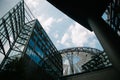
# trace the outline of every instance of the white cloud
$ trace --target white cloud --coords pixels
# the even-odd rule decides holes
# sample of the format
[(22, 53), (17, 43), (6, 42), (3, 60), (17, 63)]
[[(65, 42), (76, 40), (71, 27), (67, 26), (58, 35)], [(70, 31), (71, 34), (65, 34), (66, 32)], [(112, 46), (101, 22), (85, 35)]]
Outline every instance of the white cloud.
[[(47, 19), (45, 15), (40, 15), (42, 16), (37, 16), (37, 17), (40, 22), (42, 26), (45, 30), (48, 34), (49, 33), (51, 29), (52, 26), (53, 28), (53, 24), (59, 23), (64, 19), (62, 18), (57, 18), (57, 19), (53, 17), (47, 17)], [(58, 35), (55, 35), (55, 39), (57, 36)]]
[(64, 44), (69, 38), (69, 34), (64, 34), (61, 41), (61, 44)]
[[(48, 17), (50, 18), (45, 19), (47, 20), (41, 21), (41, 23), (43, 26), (43, 27), (46, 31), (48, 34), (50, 31), (50, 27), (51, 29), (52, 25), (55, 21), (56, 20), (52, 17)], [(43, 23), (42, 24), (42, 22), (43, 22)]]
[(55, 20), (53, 17), (49, 17), (44, 23), (43, 25), (46, 26), (51, 26), (52, 24)]
[(94, 37), (92, 40), (92, 42), (87, 41), (88, 44), (89, 42), (89, 46), (91, 46), (95, 48), (98, 42), (97, 41)]
[(55, 37), (57, 39), (59, 36), (56, 32), (54, 35), (54, 39)]
[[(50, 6), (50, 4), (45, 0), (25, 0), (26, 4), (27, 4), (31, 11), (34, 15), (40, 22), (42, 26), (48, 34), (51, 30), (51, 27), (53, 27), (53, 24), (60, 23), (62, 20), (63, 22), (63, 17), (59, 17), (59, 14), (58, 17), (54, 18), (54, 16), (53, 18), (54, 14), (52, 15), (48, 13), (51, 12), (49, 13), (54, 12), (51, 10), (54, 10), (54, 8)], [(50, 9), (51, 11), (49, 11)]]
[(93, 36), (93, 34), (92, 33), (88, 31), (80, 25), (78, 23), (74, 23), (76, 24), (70, 26), (69, 31), (70, 32), (71, 30), (71, 35), (72, 43), (78, 46), (82, 46), (87, 42), (89, 37)]
[(48, 34), (50, 32), (50, 28), (51, 28), (53, 23), (56, 21), (53, 17), (46, 18), (44, 17), (46, 16), (42, 15), (37, 17), (40, 22), (42, 26)]
[(60, 18), (55, 21), (58, 23), (60, 22), (63, 21), (63, 18)]
[(46, 0), (25, 0), (26, 4), (29, 5), (30, 8), (37, 8), (39, 5), (41, 3)]
[(67, 47), (71, 46), (70, 35), (66, 33), (65, 33), (62, 38), (60, 42), (61, 44)]
[(44, 19), (44, 15), (41, 15), (37, 16), (37, 18), (41, 23)]
[[(63, 26), (66, 25), (65, 19), (66, 20), (70, 19), (69, 20), (71, 19), (67, 16), (65, 15), (59, 16), (62, 14), (58, 14), (57, 16), (55, 15), (54, 17), (54, 14), (51, 14), (52, 12), (56, 12), (55, 13), (57, 12), (53, 11), (54, 9), (54, 8), (49, 6), (48, 2), (45, 0), (25, 0), (26, 2), (26, 3), (30, 9), (34, 14), (37, 19), (38, 17), (38, 19), (43, 27), (50, 37), (51, 37), (51, 33), (52, 35), (53, 42), (55, 38), (56, 39), (58, 40), (54, 42), (57, 43), (54, 45), (58, 45), (58, 46), (63, 48), (64, 46), (64, 48), (67, 47), (88, 46), (97, 47), (95, 46), (100, 44), (99, 43), (96, 38), (94, 34), (95, 33), (92, 33), (87, 30), (77, 23), (75, 21), (74, 24), (71, 24), (64, 34), (65, 35), (61, 35), (63, 34), (63, 31), (59, 31), (62, 30), (64, 30), (60, 28), (58, 32), (56, 35), (56, 33), (52, 34), (54, 31), (52, 31), (56, 29), (57, 32), (57, 28), (53, 28), (56, 27), (56, 26), (56, 24), (61, 23), (62, 23), (62, 26)], [(67, 21), (67, 24), (71, 22)], [(61, 26), (57, 26), (58, 27), (62, 27)], [(50, 14), (48, 13), (50, 12)], [(58, 34), (59, 32), (59, 36)]]
[(60, 41), (61, 44), (67, 47), (69, 47), (73, 46), (71, 47), (76, 46), (85, 46), (85, 44), (86, 44), (91, 47), (95, 47), (97, 43), (97, 39), (96, 41), (94, 33), (89, 31), (83, 27), (79, 24), (75, 22), (74, 24), (70, 25), (69, 29), (67, 30)]

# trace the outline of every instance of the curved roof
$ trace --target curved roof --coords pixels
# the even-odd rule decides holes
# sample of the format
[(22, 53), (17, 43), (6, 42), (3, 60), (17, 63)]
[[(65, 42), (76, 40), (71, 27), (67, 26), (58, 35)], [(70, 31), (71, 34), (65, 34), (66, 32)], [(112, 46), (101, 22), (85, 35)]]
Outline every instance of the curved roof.
[(98, 55), (99, 54), (103, 52), (104, 51), (101, 51), (95, 48), (85, 47), (72, 47), (74, 48), (70, 48), (59, 50), (60, 53), (64, 53), (77, 51), (80, 52), (84, 52)]
[(71, 48), (60, 50), (59, 52), (61, 53), (63, 62), (63, 75), (67, 75), (79, 73), (83, 72), (82, 65), (83, 65), (89, 61), (95, 57), (93, 56), (96, 56), (104, 52), (97, 49), (88, 47), (73, 47), (75, 48)]

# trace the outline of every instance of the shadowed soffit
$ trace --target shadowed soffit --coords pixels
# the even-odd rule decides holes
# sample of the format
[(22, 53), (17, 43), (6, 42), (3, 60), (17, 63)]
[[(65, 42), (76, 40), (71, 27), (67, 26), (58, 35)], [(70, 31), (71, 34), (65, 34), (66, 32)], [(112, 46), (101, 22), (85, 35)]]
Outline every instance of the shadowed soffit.
[(92, 31), (91, 27), (89, 26), (88, 21), (87, 22), (88, 17), (98, 17), (102, 15), (106, 8), (108, 3), (110, 0), (46, 0), (49, 2), (64, 13), (70, 17), (74, 20), (76, 21), (91, 31)]

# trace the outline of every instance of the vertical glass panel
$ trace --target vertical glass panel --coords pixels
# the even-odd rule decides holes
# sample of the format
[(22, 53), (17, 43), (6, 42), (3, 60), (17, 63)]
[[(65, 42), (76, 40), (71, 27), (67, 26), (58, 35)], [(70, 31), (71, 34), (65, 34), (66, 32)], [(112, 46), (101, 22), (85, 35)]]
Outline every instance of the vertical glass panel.
[(32, 49), (28, 47), (27, 49), (27, 53), (30, 57), (30, 58), (36, 62), (38, 64), (40, 62), (40, 58), (35, 54), (35, 51), (34, 53)]
[(9, 44), (9, 42), (7, 41), (4, 46), (5, 53), (7, 53), (10, 47)]
[(34, 36), (34, 40), (37, 41), (37, 36)]
[(2, 61), (4, 59), (4, 55), (2, 54), (0, 54), (0, 65)]
[(12, 50), (11, 51), (9, 55), (9, 57), (17, 55), (17, 56), (21, 54), (22, 53)]
[(35, 28), (34, 30), (35, 34), (38, 34)]
[(32, 39), (30, 39), (29, 44), (32, 48), (34, 45), (34, 43)]
[(38, 46), (37, 47), (36, 45), (35, 50), (43, 59), (44, 55), (44, 54)]
[(13, 36), (12, 34), (10, 37), (10, 41), (13, 42), (14, 41)]

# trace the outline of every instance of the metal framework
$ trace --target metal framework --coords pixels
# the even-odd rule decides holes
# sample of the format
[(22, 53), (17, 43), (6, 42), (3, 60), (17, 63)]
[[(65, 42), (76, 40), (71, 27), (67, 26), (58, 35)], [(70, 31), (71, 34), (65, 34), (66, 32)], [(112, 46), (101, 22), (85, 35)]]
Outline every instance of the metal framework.
[(48, 73), (52, 76), (55, 77), (57, 77), (62, 75), (62, 58), (58, 51), (48, 36), (40, 24), (38, 20), (35, 21), (35, 26), (33, 30), (32, 34), (27, 46), (26, 53), (26, 54), (30, 56), (33, 61), (35, 62), (41, 67)]
[(61, 53), (63, 61), (63, 75), (68, 75), (73, 74), (80, 73), (84, 71), (82, 68), (82, 64), (83, 65), (94, 58), (94, 56), (97, 56), (103, 53), (104, 52), (97, 49), (86, 47), (74, 47), (76, 48), (71, 48), (58, 51)]
[(105, 17), (102, 18), (110, 25), (108, 26), (111, 26), (114, 31), (118, 34), (119, 37), (120, 35), (120, 1), (118, 0), (111, 0), (111, 1), (108, 6), (103, 15), (103, 16), (107, 16), (107, 18), (103, 18)]
[(70, 48), (61, 50), (58, 52), (63, 53), (72, 52), (76, 51), (80, 52), (84, 52), (92, 54), (94, 54), (99, 55), (97, 54), (104, 52), (97, 49), (88, 47), (73, 47), (75, 48)]
[(96, 56), (93, 56), (95, 57), (83, 65), (82, 66), (83, 71), (86, 72), (93, 71), (106, 68), (109, 67), (113, 66), (112, 65), (112, 64), (109, 59), (109, 58), (105, 52)]
[(22, 53), (24, 53), (25, 47), (27, 45), (28, 41), (29, 38), (33, 29), (33, 26), (31, 22), (29, 21), (33, 20), (33, 17), (30, 12), (27, 11), (30, 9), (28, 9), (26, 5), (25, 5), (23, 0), (21, 0), (19, 3), (6, 14), (0, 19), (0, 57), (1, 55), (5, 57), (2, 57), (3, 59), (0, 65), (0, 69), (3, 69), (4, 65), (8, 62), (14, 59), (14, 58), (22, 56)]
[[(47, 34), (42, 27), (37, 19), (34, 19), (34, 17), (27, 6), (24, 2), (24, 0), (22, 0), (12, 9), (4, 16), (0, 19), (0, 58), (2, 54), (3, 55), (3, 59), (0, 65), (0, 71), (4, 71), (15, 70), (7, 67), (6, 66), (13, 62), (17, 59), (19, 61), (26, 56), (30, 57), (29, 58), (28, 62), (32, 60), (40, 69), (44, 70), (46, 74), (49, 74), (54, 80), (58, 79), (58, 77), (62, 75), (62, 58), (58, 51), (50, 39)], [(11, 68), (15, 68), (15, 65), (11, 65), (14, 67)], [(27, 67), (29, 67), (28, 65)], [(41, 77), (43, 77), (42, 75)], [(24, 75), (24, 72), (23, 73)]]

